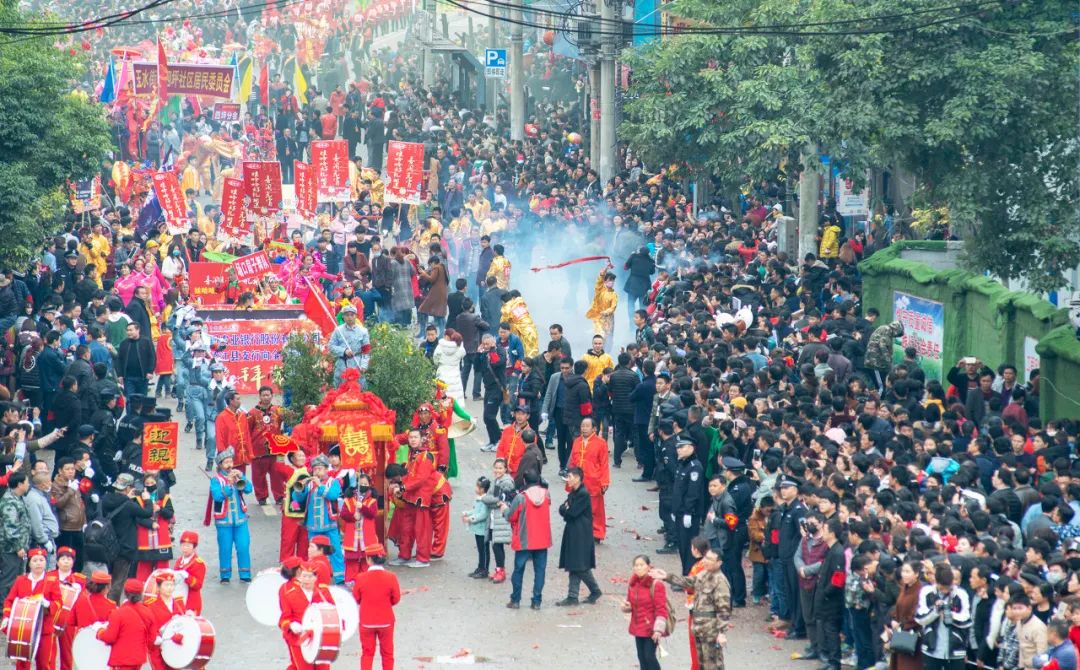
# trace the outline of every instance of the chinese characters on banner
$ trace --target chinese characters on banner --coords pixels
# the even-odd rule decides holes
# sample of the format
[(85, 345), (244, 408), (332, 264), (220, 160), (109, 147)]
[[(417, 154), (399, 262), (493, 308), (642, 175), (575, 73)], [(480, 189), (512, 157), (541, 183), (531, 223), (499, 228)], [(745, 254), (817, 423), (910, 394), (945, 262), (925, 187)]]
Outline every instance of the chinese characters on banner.
[(249, 199), (246, 205), (246, 212), (261, 215), (273, 214), (281, 210), (282, 199), (281, 172), (280, 163), (273, 161), (260, 161), (256, 162), (243, 162), (244, 195)]
[(235, 389), (242, 394), (254, 394), (261, 385), (273, 385), (271, 374), (273, 370), (281, 365), (283, 347), (289, 335), (294, 332), (304, 332), (319, 340), (321, 335), (312, 321), (297, 319), (227, 319), (223, 320), (210, 320), (206, 322), (208, 332), (212, 337), (221, 339), (226, 344), (225, 348), (215, 353), (216, 359), (227, 367), (227, 376), (235, 378)]
[(272, 271), (271, 265), (268, 257), (265, 251), (260, 251), (238, 258), (232, 263), (236, 276), (238, 282), (243, 282), (250, 279), (256, 280), (260, 279), (267, 273)]
[(223, 303), (225, 298), (223, 289), (227, 281), (226, 274), (227, 263), (205, 262), (192, 262), (189, 267), (189, 286), (191, 296), (196, 303), (206, 305)]
[(424, 148), (422, 143), (414, 143), (391, 141), (388, 146), (387, 157), (387, 165), (388, 181), (386, 189), (386, 201), (419, 205), (422, 197), (424, 162)]
[(295, 194), (296, 208), (299, 213), (309, 219), (314, 217), (317, 203), (317, 181), (315, 171), (312, 165), (298, 161), (294, 161)]
[(909, 346), (916, 349), (920, 366), (926, 374), (927, 379), (942, 380), (942, 369), (944, 338), (944, 311), (942, 303), (926, 299), (899, 291), (894, 291), (893, 318), (904, 325), (904, 334), (899, 345), (894, 343), (893, 357), (895, 362), (900, 362), (903, 358), (903, 350)]
[(152, 180), (155, 193), (162, 210), (164, 212), (169, 231), (173, 234), (184, 234), (188, 229), (188, 220), (186, 214), (186, 204), (177, 175), (172, 171), (153, 173)]
[(373, 441), (368, 427), (364, 426), (358, 429), (351, 426), (340, 426), (339, 433), (341, 468), (345, 469), (368, 470), (375, 465), (375, 455), (373, 447)]
[(178, 448), (179, 430), (177, 422), (155, 422), (143, 424), (142, 467), (144, 471), (155, 470), (169, 470), (176, 469)]
[(350, 197), (348, 148), (346, 140), (335, 140), (325, 141), (321, 140), (312, 142), (310, 146), (312, 167), (314, 168), (318, 197), (318, 202), (337, 202), (348, 201)]
[(241, 106), (239, 103), (215, 103), (213, 107), (212, 118), (215, 121), (221, 121), (225, 122), (236, 121), (240, 120)]
[[(170, 95), (201, 95), (222, 98), (230, 98), (233, 81), (234, 71), (233, 66), (225, 65), (181, 63), (169, 63), (167, 73), (167, 90)], [(135, 93), (140, 96), (156, 92), (158, 71), (156, 62), (137, 62), (133, 64)]]
[(247, 234), (249, 227), (245, 221), (244, 216), (245, 205), (244, 180), (237, 178), (225, 178), (222, 193), (221, 209), (222, 215), (220, 229), (228, 236), (241, 239)]

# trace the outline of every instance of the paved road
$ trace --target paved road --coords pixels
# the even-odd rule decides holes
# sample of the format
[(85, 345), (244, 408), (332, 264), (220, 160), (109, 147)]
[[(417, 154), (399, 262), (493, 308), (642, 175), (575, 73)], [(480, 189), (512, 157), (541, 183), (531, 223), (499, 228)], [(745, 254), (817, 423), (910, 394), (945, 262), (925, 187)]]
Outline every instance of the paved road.
[[(438, 658), (468, 649), (479, 663), (491, 668), (576, 667), (634, 668), (637, 664), (632, 640), (627, 633), (627, 617), (619, 611), (633, 556), (656, 550), (656, 494), (628, 481), (636, 472), (631, 459), (624, 469), (615, 471), (607, 499), (609, 538), (597, 551), (597, 577), (606, 595), (598, 604), (569, 610), (552, 606), (565, 595), (567, 577), (556, 568), (561, 521), (553, 522), (555, 547), (550, 556), (542, 611), (505, 609), (511, 584), (496, 585), (466, 578), (476, 565), (473, 538), (459, 521), (453, 525), (446, 559), (427, 569), (394, 568), (407, 595), (397, 609), (397, 668), (439, 667)], [(207, 489), (202, 454), (195, 451), (192, 435), (182, 435), (178, 480), (174, 493), (179, 529), (199, 528), (202, 538), (200, 552), (211, 567), (205, 592), (205, 614), (218, 628), (217, 650), (211, 667), (256, 667), (261, 662), (266, 670), (284, 665), (284, 646), (278, 630), (256, 624), (244, 607), (245, 586), (235, 581), (228, 586), (217, 583), (217, 544), (212, 530), (201, 527)], [(788, 660), (799, 644), (772, 639), (764, 631), (765, 608), (748, 608), (737, 612), (735, 630), (729, 637), (729, 668), (747, 668), (762, 660), (777, 669), (809, 666)], [(454, 481), (456, 492), (451, 519), (458, 519), (461, 511), (471, 508), (471, 483), (490, 468), (491, 456), (479, 452), (478, 432), (458, 442), (461, 476)], [(253, 563), (256, 571), (276, 565), (279, 522), (275, 509), (252, 506)], [(664, 644), (670, 654), (662, 663), (667, 668), (689, 668), (686, 622), (680, 622), (674, 636)], [(357, 667), (360, 644), (355, 637), (347, 643), (334, 668)], [(678, 569), (676, 557), (660, 556), (656, 564), (670, 570)], [(564, 497), (562, 490), (552, 490), (556, 506)], [(525, 587), (531, 589), (532, 571), (526, 574)], [(679, 606), (679, 618), (686, 616), (680, 601)], [(478, 407), (469, 407), (478, 416)]]

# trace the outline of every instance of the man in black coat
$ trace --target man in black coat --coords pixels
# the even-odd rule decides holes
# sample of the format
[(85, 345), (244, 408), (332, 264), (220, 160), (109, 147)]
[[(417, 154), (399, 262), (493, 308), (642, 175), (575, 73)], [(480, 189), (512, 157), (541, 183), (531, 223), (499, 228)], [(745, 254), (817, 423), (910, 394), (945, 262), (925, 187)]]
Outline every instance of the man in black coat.
[(79, 426), (84, 423), (81, 403), (77, 394), (79, 384), (73, 376), (64, 376), (60, 383), (60, 391), (54, 399), (51, 408), (53, 416), (52, 427), (56, 429), (65, 429), (65, 433), (54, 445), (56, 460), (69, 455), (70, 450), (75, 446)]
[(613, 448), (614, 462), (617, 468), (621, 466), (623, 452), (633, 444), (633, 427), (635, 406), (631, 399), (633, 392), (639, 381), (638, 375), (628, 368), (632, 359), (627, 352), (621, 352), (618, 357), (616, 369), (610, 375), (607, 386), (611, 399), (612, 424), (614, 428), (614, 443)]
[(76, 346), (74, 361), (69, 365), (65, 374), (75, 378), (79, 384), (77, 393), (82, 407), (82, 413), (84, 417), (90, 417), (98, 407), (96, 379), (90, 359), (89, 348), (83, 344)]
[(838, 539), (843, 535), (843, 523), (835, 517), (825, 523), (822, 532), (822, 538), (829, 547), (822, 562), (814, 595), (814, 612), (819, 626), (819, 652), (823, 661), (822, 669), (839, 670), (841, 664), (840, 647), (840, 634), (845, 604), (844, 596), (846, 581), (844, 546)]
[(147, 337), (143, 337), (140, 326), (134, 321), (126, 326), (127, 338), (123, 341), (118, 349), (116, 368), (118, 379), (123, 385), (124, 395), (130, 401), (132, 395), (140, 395), (144, 396), (148, 395), (149, 382), (154, 372), (156, 361), (156, 353), (151, 340)]
[(655, 273), (656, 266), (646, 247), (641, 247), (626, 260), (623, 268), (629, 273), (623, 288), (627, 295), (628, 312), (632, 315), (636, 309), (645, 307), (646, 300), (651, 284), (651, 275)]
[(655, 449), (654, 445), (648, 434), (648, 428), (650, 421), (653, 402), (656, 391), (655, 362), (649, 359), (642, 363), (641, 367), (643, 375), (642, 381), (636, 385), (629, 399), (634, 407), (634, 436), (633, 441), (636, 459), (642, 466), (642, 472), (640, 476), (631, 480), (635, 482), (645, 482), (653, 479), (656, 464)]
[(371, 111), (370, 118), (367, 124), (365, 141), (368, 151), (368, 155), (367, 166), (372, 167), (377, 173), (382, 171), (383, 153), (385, 142), (385, 127), (381, 116), (382, 111), (377, 109)]
[[(113, 579), (109, 595), (114, 601), (118, 600), (135, 558), (137, 546), (137, 524), (150, 528), (154, 523), (152, 519), (153, 505), (141, 506), (135, 502), (134, 479), (129, 473), (121, 473), (113, 485), (113, 490), (106, 492), (101, 501), (101, 513), (107, 518), (115, 512), (112, 518), (112, 524), (117, 540), (118, 553), (108, 570)], [(88, 560), (94, 560), (93, 556), (88, 556)]]
[(151, 342), (151, 322), (147, 305), (149, 298), (149, 289), (143, 285), (136, 288), (134, 295), (124, 311), (134, 323), (139, 326), (140, 337)]
[(595, 566), (595, 544), (593, 538), (590, 494), (583, 484), (583, 470), (574, 466), (567, 470), (567, 487), (569, 491), (566, 501), (559, 507), (559, 512), (566, 524), (561, 542), (559, 568), (569, 572), (569, 584), (567, 597), (557, 602), (555, 606), (573, 606), (579, 604), (580, 584), (584, 583), (589, 590), (589, 595), (584, 602), (594, 604), (600, 599), (602, 593), (592, 573)]
[(495, 336), (491, 334), (484, 334), (478, 351), (480, 368), (479, 373), (483, 379), (484, 389), (484, 405), (483, 418), (489, 441), (488, 445), (481, 447), (481, 451), (494, 453), (501, 435), (501, 431), (498, 420), (499, 412), (506, 387), (506, 377), (505, 373), (508, 357), (505, 349), (499, 348)]
[[(678, 549), (681, 561), (683, 575), (688, 575), (695, 560), (690, 551), (692, 539), (699, 534), (701, 523), (701, 501), (702, 493), (701, 482), (705, 480), (703, 467), (696, 457), (693, 443), (686, 441), (677, 443), (676, 452), (678, 459), (671, 496), (671, 513), (675, 521)], [(669, 534), (668, 541), (673, 538)]]
[(470, 373), (476, 371), (475, 380), (472, 395), (473, 400), (480, 400), (482, 377), (478, 350), (481, 336), (490, 329), (490, 324), (475, 313), (474, 305), (472, 299), (466, 298), (462, 304), (462, 311), (453, 322), (448, 321), (448, 326), (454, 327), (462, 337), (462, 344), (465, 350), (466, 354), (462, 364), (462, 392), (467, 392)]

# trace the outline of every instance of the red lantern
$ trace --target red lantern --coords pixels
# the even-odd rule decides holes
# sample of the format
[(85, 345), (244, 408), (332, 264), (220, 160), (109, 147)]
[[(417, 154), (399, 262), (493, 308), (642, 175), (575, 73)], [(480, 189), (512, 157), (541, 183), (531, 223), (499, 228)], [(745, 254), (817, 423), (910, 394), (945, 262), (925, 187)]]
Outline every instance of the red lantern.
[(552, 46), (554, 41), (555, 35), (554, 31), (550, 30), (544, 32), (543, 39), (544, 43), (548, 46)]

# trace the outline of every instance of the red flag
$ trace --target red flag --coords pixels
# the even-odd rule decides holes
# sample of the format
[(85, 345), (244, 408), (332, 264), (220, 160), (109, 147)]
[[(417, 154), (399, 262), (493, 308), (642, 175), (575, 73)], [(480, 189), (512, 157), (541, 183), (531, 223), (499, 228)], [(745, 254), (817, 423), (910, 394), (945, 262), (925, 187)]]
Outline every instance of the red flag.
[(158, 98), (164, 105), (168, 100), (168, 66), (165, 49), (158, 35), (157, 43), (158, 49), (157, 76)]
[(270, 103), (269, 90), (269, 84), (268, 65), (265, 61), (261, 69), (259, 82), (260, 94), (260, 100), (263, 106), (268, 108)]
[(305, 279), (308, 285), (308, 294), (305, 299), (304, 308), (305, 315), (319, 327), (324, 337), (329, 338), (337, 325), (333, 310), (321, 288), (309, 279)]

